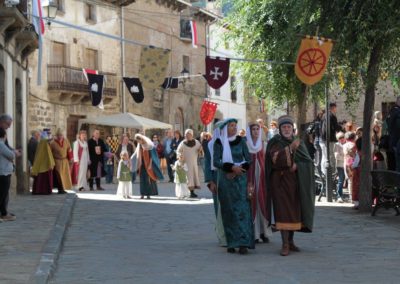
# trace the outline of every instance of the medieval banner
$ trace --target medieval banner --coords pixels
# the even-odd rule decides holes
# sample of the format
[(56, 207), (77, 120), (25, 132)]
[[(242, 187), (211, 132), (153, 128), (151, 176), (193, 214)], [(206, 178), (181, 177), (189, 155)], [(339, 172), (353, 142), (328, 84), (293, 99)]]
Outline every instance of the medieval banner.
[(297, 76), (304, 84), (308, 85), (312, 85), (316, 83), (321, 80), (325, 72), (327, 66), (333, 43), (330, 39), (317, 38), (306, 38), (302, 40), (295, 66), (295, 72)]
[(200, 118), (203, 124), (206, 125), (213, 121), (217, 108), (217, 104), (209, 101), (203, 101), (200, 112)]
[(210, 87), (214, 89), (218, 89), (220, 88), (225, 84), (229, 77), (229, 71), (230, 59), (228, 58), (214, 57), (206, 56), (206, 72), (205, 77)]
[(143, 47), (141, 51), (140, 66), (139, 75), (139, 79), (143, 87), (147, 89), (156, 89), (163, 84), (166, 74), (169, 63), (170, 50), (152, 47), (153, 46)]

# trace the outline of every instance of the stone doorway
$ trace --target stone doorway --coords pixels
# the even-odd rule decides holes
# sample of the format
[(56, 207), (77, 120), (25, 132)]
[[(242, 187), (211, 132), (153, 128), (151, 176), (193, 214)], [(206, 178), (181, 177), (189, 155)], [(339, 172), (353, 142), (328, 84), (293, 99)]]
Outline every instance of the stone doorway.
[(86, 118), (86, 116), (78, 115), (70, 115), (67, 119), (67, 134), (66, 132), (67, 138), (71, 144), (76, 140), (76, 136), (78, 133), (80, 129), (78, 129), (78, 125), (79, 119)]

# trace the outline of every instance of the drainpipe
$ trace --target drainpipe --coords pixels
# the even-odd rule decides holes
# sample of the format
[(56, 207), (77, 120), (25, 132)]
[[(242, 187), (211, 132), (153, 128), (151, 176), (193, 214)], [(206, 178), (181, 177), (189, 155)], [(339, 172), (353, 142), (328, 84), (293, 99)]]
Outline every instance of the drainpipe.
[[(120, 8), (120, 25), (121, 39), (120, 43), (121, 53), (121, 76), (124, 77), (125, 75), (125, 44), (123, 40), (124, 36), (125, 27), (124, 22), (124, 10), (122, 6)], [(122, 79), (121, 81), (121, 110), (124, 114), (126, 112), (126, 108), (125, 91), (124, 81)]]

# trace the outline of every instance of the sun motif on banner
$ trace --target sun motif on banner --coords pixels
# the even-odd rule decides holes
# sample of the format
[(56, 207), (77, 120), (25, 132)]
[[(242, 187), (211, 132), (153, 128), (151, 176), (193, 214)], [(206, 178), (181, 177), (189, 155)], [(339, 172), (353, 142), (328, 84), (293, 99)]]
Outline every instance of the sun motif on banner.
[(203, 124), (206, 125), (207, 125), (213, 121), (216, 112), (217, 106), (217, 104), (209, 101), (204, 101), (202, 104), (202, 106), (200, 112), (200, 118)]

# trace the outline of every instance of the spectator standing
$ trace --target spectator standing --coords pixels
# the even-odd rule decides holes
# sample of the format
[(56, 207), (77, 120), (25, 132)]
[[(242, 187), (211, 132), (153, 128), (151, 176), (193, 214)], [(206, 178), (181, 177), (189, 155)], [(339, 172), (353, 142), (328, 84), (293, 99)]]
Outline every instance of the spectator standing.
[(32, 165), (33, 165), (37, 147), (39, 143), (41, 134), (41, 132), (37, 130), (33, 130), (35, 131), (32, 131), (30, 140), (29, 140), (27, 149), (28, 153), (28, 158), (29, 166), (32, 167)]
[(89, 186), (91, 191), (94, 191), (93, 184), (95, 179), (96, 185), (97, 190), (105, 190), (101, 186), (101, 177), (105, 177), (104, 165), (103, 167), (104, 161), (104, 155), (107, 151), (107, 147), (102, 139), (100, 139), (100, 133), (98, 129), (94, 129), (92, 138), (88, 142), (89, 157), (91, 162), (90, 167), (90, 171)]
[(397, 98), (395, 106), (391, 110), (386, 120), (388, 130), (389, 138), (389, 148), (390, 150), (388, 154), (388, 159), (389, 161), (389, 154), (393, 160), (391, 163), (388, 161), (388, 168), (390, 166), (389, 170), (395, 170), (400, 172), (400, 96)]
[(171, 129), (168, 129), (166, 132), (166, 136), (163, 141), (164, 152), (164, 156), (166, 160), (167, 166), (168, 175), (169, 179), (169, 182), (173, 182), (174, 180), (173, 172), (171, 166), (171, 165), (175, 164), (173, 162), (173, 157), (174, 153), (171, 148), (172, 141), (174, 137), (173, 138), (173, 133)]
[(15, 158), (15, 153), (5, 144), (7, 137), (5, 129), (0, 128), (0, 215), (0, 221), (12, 221), (16, 220), (16, 217), (8, 212), (9, 192), (11, 181), (11, 176), (14, 170), (13, 167), (13, 162)]
[(275, 135), (279, 133), (279, 131), (277, 127), (277, 122), (274, 120), (272, 120), (270, 124), (270, 127), (268, 131), (268, 141), (274, 137)]
[(172, 162), (171, 165), (172, 165), (175, 163), (177, 155), (177, 150), (179, 145), (183, 140), (183, 138), (179, 130), (175, 130), (174, 134), (174, 138), (171, 143), (171, 150), (172, 152), (170, 156)]
[(345, 134), (345, 138), (346, 142), (343, 144), (344, 166), (345, 172), (345, 176), (348, 182), (348, 188), (350, 196), (352, 192), (352, 182), (353, 180), (352, 167), (356, 154), (356, 149), (355, 142), (356, 136), (354, 132), (346, 132)]
[(314, 157), (315, 166), (317, 167), (319, 173), (323, 172), (322, 171), (321, 165), (322, 157), (322, 151), (320, 143), (321, 143), (321, 130), (322, 118), (324, 114), (324, 111), (320, 111), (317, 115), (313, 123), (313, 126), (309, 133), (312, 133), (314, 137), (314, 142), (313, 142), (315, 150)]
[[(336, 137), (337, 132), (341, 131), (341, 128), (338, 123), (336, 115), (337, 109), (336, 103), (330, 103), (329, 108), (329, 127), (330, 125), (329, 137), (327, 137), (327, 133), (328, 133), (327, 129), (326, 116), (328, 114), (324, 114), (322, 118), (321, 129), (321, 139), (320, 144), (322, 152), (322, 157), (321, 164), (323, 173), (326, 175), (326, 168), (329, 154), (329, 159), (332, 167), (335, 167), (334, 163), (335, 159), (333, 153), (333, 148), (335, 143), (337, 142)], [(329, 143), (329, 153), (327, 153), (327, 143)]]
[(106, 184), (110, 184), (113, 182), (114, 170), (114, 155), (112, 152), (112, 142), (113, 144), (112, 138), (111, 136), (107, 136), (106, 139), (106, 144), (105, 142), (106, 148), (107, 148), (106, 153), (104, 156), (104, 162), (106, 175), (105, 180), (106, 178)]
[(166, 168), (167, 169), (166, 165), (166, 161), (164, 157), (164, 148), (162, 143), (161, 143), (159, 138), (157, 134), (155, 134), (152, 136), (152, 140), (154, 144), (155, 150), (156, 148), (157, 155), (159, 159), (160, 163), (160, 167), (164, 176), (165, 173)]
[(345, 137), (343, 132), (338, 132), (336, 138), (337, 136), (338, 143), (337, 141), (334, 145), (334, 149), (333, 149), (336, 162), (336, 169), (338, 177), (337, 192), (337, 202), (342, 203), (343, 203), (343, 187), (345, 179), (344, 166), (344, 161), (343, 146), (345, 142), (346, 142)]

